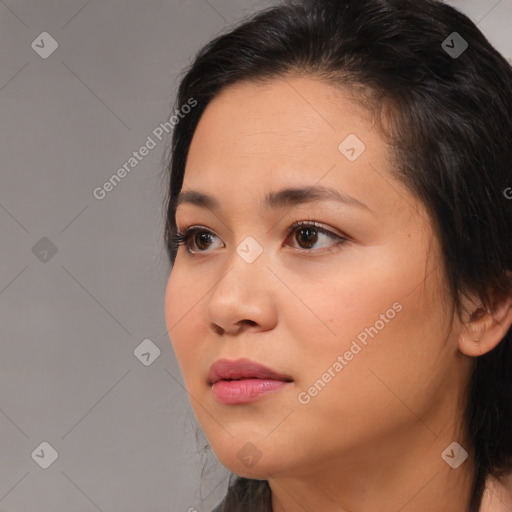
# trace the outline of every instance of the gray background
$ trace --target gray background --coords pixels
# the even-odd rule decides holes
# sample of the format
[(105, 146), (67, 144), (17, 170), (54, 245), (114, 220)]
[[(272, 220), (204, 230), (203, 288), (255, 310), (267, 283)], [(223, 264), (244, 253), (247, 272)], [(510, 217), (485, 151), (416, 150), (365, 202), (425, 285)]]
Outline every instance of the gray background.
[[(91, 193), (112, 176), (142, 146), (157, 126), (169, 118), (177, 85), (176, 77), (203, 44), (225, 27), (270, 2), (234, 0), (66, 0), (0, 0), (0, 141), (1, 167), (0, 208), (0, 330), (0, 512), (119, 512), (207, 512), (223, 497), (229, 473), (206, 451), (200, 452), (205, 436), (196, 441), (196, 424), (165, 328), (164, 297), (169, 268), (163, 245), (163, 183), (161, 176), (164, 142), (160, 142), (102, 201)], [(512, 0), (459, 1), (449, 2), (468, 14), (506, 58), (512, 57)], [(44, 60), (30, 45), (44, 31), (58, 42), (57, 50)], [(161, 351), (156, 359), (152, 347), (144, 365), (133, 351), (147, 338)], [(42, 442), (48, 442), (59, 455), (46, 470), (38, 464), (51, 456)], [(201, 483), (202, 462), (207, 462), (205, 475)]]

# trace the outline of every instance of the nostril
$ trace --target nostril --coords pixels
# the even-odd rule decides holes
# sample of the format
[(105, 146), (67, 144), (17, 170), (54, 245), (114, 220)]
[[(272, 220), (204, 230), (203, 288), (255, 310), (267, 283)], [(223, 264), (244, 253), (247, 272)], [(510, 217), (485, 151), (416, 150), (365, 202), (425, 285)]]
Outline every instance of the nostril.
[(225, 333), (224, 329), (216, 324), (213, 323), (212, 326), (213, 331), (220, 335)]

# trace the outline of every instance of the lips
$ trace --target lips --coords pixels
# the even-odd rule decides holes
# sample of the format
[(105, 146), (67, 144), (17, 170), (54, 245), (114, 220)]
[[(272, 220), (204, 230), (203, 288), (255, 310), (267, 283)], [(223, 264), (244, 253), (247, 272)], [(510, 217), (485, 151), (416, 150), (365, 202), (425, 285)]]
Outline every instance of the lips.
[(248, 359), (240, 359), (233, 361), (222, 359), (217, 361), (211, 366), (208, 377), (208, 384), (212, 385), (217, 382), (222, 380), (227, 381), (233, 380), (256, 379), (274, 380), (278, 381), (291, 382), (293, 381), (289, 375), (282, 374)]

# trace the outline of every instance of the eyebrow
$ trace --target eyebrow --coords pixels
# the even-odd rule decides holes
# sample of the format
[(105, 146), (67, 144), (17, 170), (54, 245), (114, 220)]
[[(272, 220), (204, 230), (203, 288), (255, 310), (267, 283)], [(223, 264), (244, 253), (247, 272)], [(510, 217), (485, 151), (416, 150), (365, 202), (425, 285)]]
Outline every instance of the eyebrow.
[[(357, 199), (353, 197), (334, 189), (322, 186), (311, 186), (313, 187), (291, 188), (287, 188), (279, 191), (267, 193), (263, 202), (264, 209), (276, 209), (294, 206), (302, 204), (327, 200), (333, 200), (347, 205), (354, 206), (365, 209), (374, 215), (374, 212), (366, 205)], [(221, 208), (219, 201), (214, 197), (199, 191), (192, 190), (188, 190), (180, 193), (176, 201), (176, 208), (182, 204), (191, 204), (199, 207), (216, 211)]]

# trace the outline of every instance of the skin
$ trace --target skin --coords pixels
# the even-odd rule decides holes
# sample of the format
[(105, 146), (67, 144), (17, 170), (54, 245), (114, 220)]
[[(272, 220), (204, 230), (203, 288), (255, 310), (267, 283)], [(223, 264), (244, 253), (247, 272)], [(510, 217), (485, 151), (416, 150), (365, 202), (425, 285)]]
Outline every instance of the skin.
[(499, 478), (492, 476), (488, 478), (487, 486), (482, 498), (481, 507), (481, 512), (510, 512), (512, 509), (512, 475), (509, 475)]
[[(494, 314), (450, 320), (452, 310), (438, 243), (425, 208), (392, 173), (390, 150), (367, 112), (347, 91), (308, 77), (290, 77), (261, 84), (241, 83), (224, 90), (207, 106), (194, 135), (186, 166), (183, 191), (191, 189), (213, 194), (221, 204), (219, 212), (184, 203), (177, 209), (177, 227), (202, 226), (215, 234), (206, 244), (196, 236), (189, 243), (194, 255), (181, 246), (167, 284), (165, 313), (167, 327), (193, 409), (218, 459), (231, 471), (241, 476), (269, 480), (274, 512), (316, 511), (466, 512), (470, 494), (474, 455), (463, 433), (457, 412), (461, 412), (474, 357), (492, 349), (503, 337), (512, 322), (511, 300), (496, 303)], [(292, 383), (249, 404), (230, 406), (217, 403), (206, 380), (210, 365), (220, 358), (234, 359), (246, 357), (292, 377)], [(342, 191), (366, 204), (370, 210), (328, 201), (265, 211), (260, 203), (268, 192), (291, 186), (320, 184)], [(374, 325), (397, 302), (403, 308), (365, 345), (308, 404), (299, 403), (298, 394), (309, 389), (366, 328)], [(297, 221), (315, 221), (332, 233), (349, 238), (341, 247), (320, 232), (314, 246), (299, 228), (287, 236), (287, 229)], [(349, 134), (356, 134), (367, 149), (352, 163), (337, 148)], [(467, 450), (470, 457), (455, 470), (440, 455), (454, 440)], [(248, 235), (258, 241), (264, 252), (252, 263), (247, 263), (235, 250)], [(250, 468), (236, 453), (250, 441), (262, 456)], [(469, 294), (465, 303), (471, 312), (481, 304)]]

